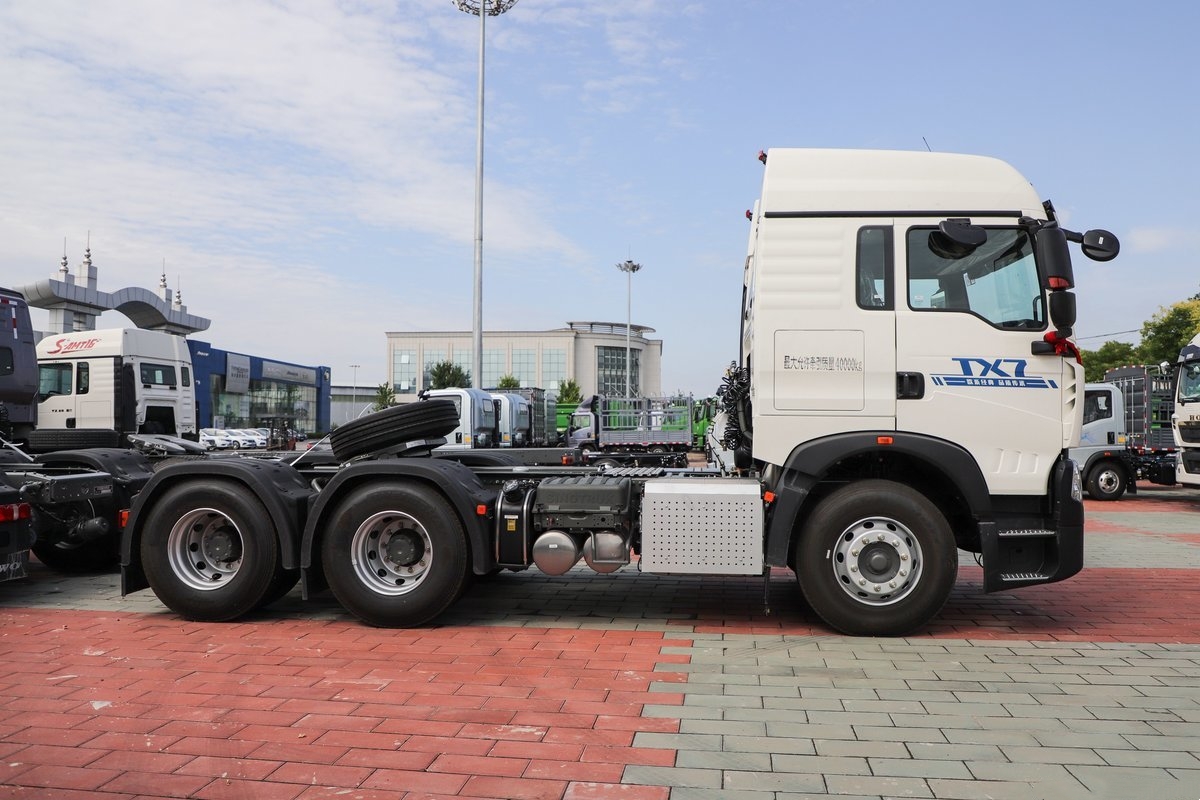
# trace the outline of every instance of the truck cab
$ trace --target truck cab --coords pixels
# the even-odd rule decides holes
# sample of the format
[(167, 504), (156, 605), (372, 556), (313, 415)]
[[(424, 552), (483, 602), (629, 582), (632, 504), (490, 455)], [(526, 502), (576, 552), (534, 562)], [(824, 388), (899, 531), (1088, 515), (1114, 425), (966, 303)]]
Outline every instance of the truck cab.
[(1181, 351), (1178, 361), (1178, 374), (1176, 384), (1176, 403), (1172, 419), (1172, 428), (1177, 450), (1176, 479), (1181, 485), (1200, 486), (1200, 335), (1196, 335)]
[(453, 401), (459, 414), (459, 425), (446, 437), (448, 442), (439, 449), (465, 449), (490, 448), (499, 446), (499, 425), (497, 409), (491, 394), (482, 390), (473, 388), (448, 388), (424, 391), (421, 396), (422, 399), (444, 398)]
[(50, 335), (36, 345), (39, 368), (38, 412), (40, 433), (60, 431), (55, 440), (67, 445), (74, 436), (83, 447), (92, 444), (91, 433), (113, 431), (119, 434), (160, 434), (197, 439), (195, 388), (193, 384), (191, 360), (186, 340), (173, 334), (139, 329), (110, 329)]
[(532, 445), (532, 423), (530, 402), (519, 394), (505, 393), (492, 393), (491, 395), (496, 405), (496, 409), (499, 435), (498, 440), (498, 447), (527, 447)]

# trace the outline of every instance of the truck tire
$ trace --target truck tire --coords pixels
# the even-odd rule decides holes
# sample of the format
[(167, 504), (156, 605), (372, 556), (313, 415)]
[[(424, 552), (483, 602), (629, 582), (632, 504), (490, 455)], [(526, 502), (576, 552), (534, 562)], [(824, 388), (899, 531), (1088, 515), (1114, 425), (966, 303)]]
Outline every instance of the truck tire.
[(416, 627), (434, 619), (454, 602), (466, 585), (470, 571), (469, 546), (463, 525), (449, 504), (436, 491), (410, 482), (366, 485), (349, 494), (328, 520), (322, 542), (322, 563), (331, 591), (345, 608), (368, 624), (381, 627)]
[(352, 420), (339, 427), (330, 434), (330, 445), (336, 457), (343, 461), (374, 453), (412, 441), (444, 437), (459, 425), (459, 413), (453, 401), (446, 399), (436, 399), (387, 408), (369, 415)]
[(957, 547), (949, 524), (934, 504), (909, 486), (886, 480), (866, 480), (843, 487), (822, 500), (804, 524), (794, 555), (793, 567), (808, 605), (830, 626), (849, 635), (890, 636), (906, 634), (928, 623), (942, 609), (953, 587), (957, 571)]
[(1117, 500), (1125, 493), (1127, 486), (1127, 479), (1125, 471), (1117, 461), (1105, 460), (1097, 463), (1089, 470), (1086, 482), (1086, 487), (1088, 494), (1092, 499), (1104, 501), (1112, 501)]
[(272, 590), (278, 592), (283, 582), (278, 543), (272, 519), (258, 499), (238, 485), (220, 481), (201, 484), (185, 483), (167, 490), (151, 510), (141, 531), (140, 559), (147, 579), (156, 596), (169, 608), (187, 619), (198, 621), (229, 621), (265, 604)]

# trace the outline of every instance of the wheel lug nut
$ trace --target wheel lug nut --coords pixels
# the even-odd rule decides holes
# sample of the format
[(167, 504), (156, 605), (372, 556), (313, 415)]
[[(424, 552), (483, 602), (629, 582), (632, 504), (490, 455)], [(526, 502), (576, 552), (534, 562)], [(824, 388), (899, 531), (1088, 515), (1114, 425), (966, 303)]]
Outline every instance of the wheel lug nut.
[(859, 581), (859, 585), (861, 586), (865, 586), (867, 584), (866, 583), (865, 579), (860, 579)]
[(850, 571), (850, 572), (855, 573), (858, 571), (856, 566), (853, 565), (849, 567)]

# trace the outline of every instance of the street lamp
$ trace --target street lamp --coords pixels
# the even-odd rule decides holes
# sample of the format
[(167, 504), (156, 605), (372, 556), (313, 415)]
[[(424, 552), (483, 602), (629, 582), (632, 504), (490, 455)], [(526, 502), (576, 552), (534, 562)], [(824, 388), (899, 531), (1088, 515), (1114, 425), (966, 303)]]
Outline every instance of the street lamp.
[(361, 365), (355, 364), (349, 365), (353, 372), (352, 389), (352, 405), (350, 419), (355, 419), (357, 416), (357, 371)]
[(478, 16), (480, 21), (478, 88), (476, 181), (474, 236), (475, 247), (474, 258), (472, 373), (472, 384), (474, 388), (482, 388), (482, 255), (483, 233), (483, 165), (484, 143), (484, 87), (485, 21), (487, 16), (498, 16), (511, 8), (518, 0), (451, 0), (459, 10)]
[(630, 343), (631, 321), (631, 285), (632, 274), (642, 269), (642, 265), (636, 263), (631, 260), (616, 264), (618, 269), (627, 274), (627, 319), (626, 342), (626, 398), (632, 397), (631, 388), (631, 372), (632, 368)]

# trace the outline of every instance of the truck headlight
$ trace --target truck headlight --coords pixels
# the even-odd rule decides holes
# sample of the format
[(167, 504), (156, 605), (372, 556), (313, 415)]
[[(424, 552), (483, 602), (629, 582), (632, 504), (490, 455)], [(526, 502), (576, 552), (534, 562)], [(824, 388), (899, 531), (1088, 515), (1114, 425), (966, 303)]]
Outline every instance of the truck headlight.
[(1078, 502), (1082, 502), (1083, 498), (1083, 493), (1081, 471), (1081, 467), (1079, 463), (1072, 461), (1072, 468), (1071, 489), (1070, 491), (1071, 499)]

